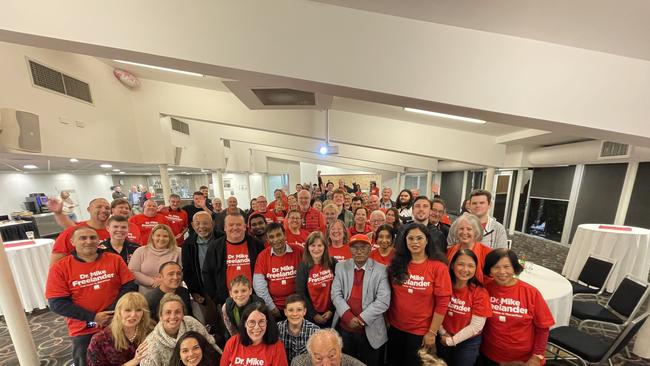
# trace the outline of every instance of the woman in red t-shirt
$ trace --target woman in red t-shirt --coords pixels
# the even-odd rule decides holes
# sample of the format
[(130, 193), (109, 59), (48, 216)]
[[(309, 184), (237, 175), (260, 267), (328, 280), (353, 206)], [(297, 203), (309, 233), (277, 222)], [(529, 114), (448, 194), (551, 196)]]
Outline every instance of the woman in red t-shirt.
[(296, 210), (291, 210), (287, 213), (284, 228), (285, 226), (285, 234), (287, 243), (301, 245), (299, 246), (303, 247), (309, 234), (306, 230), (301, 228), (302, 220), (302, 216), (300, 211)]
[(486, 255), (491, 251), (490, 247), (486, 246), (480, 242), (483, 236), (483, 230), (478, 217), (469, 213), (464, 213), (454, 222), (450, 229), (450, 236), (454, 237), (459, 241), (447, 249), (447, 259), (449, 260), (461, 249), (469, 249), (476, 255), (477, 259), (476, 278), (482, 283), (484, 283), (483, 272), (482, 273)]
[(389, 225), (384, 224), (379, 227), (375, 233), (377, 247), (372, 250), (369, 258), (388, 267), (390, 264), (395, 253), (394, 245), (394, 241), (397, 231)]
[[(279, 331), (275, 320), (270, 316), (270, 312), (264, 304), (255, 303), (246, 307), (241, 317), (238, 334), (230, 338), (227, 342), (225, 346), (221, 357), (220, 366), (241, 365), (288, 366), (288, 363), (283, 343), (279, 338)], [(240, 361), (236, 362), (235, 359), (244, 361)]]
[(349, 237), (353, 236), (357, 234), (365, 234), (370, 233), (371, 229), (367, 221), (368, 216), (367, 215), (367, 209), (364, 207), (357, 207), (354, 211), (354, 225), (349, 228)]
[(449, 267), (453, 290), (452, 298), (449, 304), (447, 313), (439, 332), (440, 336), (437, 349), (438, 356), (442, 357), (449, 366), (455, 366), (474, 365), (478, 356), (481, 342), (481, 332), (485, 324), (486, 318), (492, 315), (488, 293), (475, 276), (477, 272), (477, 258), (474, 252), (468, 249), (460, 249), (451, 258)]
[(394, 365), (420, 366), (420, 361), (416, 351), (422, 346), (432, 348), (435, 344), (436, 335), (445, 315), (452, 293), (451, 282), (445, 256), (432, 242), (431, 236), (424, 225), (417, 223), (411, 223), (406, 226), (397, 241), (394, 257), (389, 268), (389, 273), (392, 291), (391, 305), (388, 311), (388, 320), (390, 324), (388, 339), (389, 364)]
[(328, 248), (324, 235), (319, 231), (314, 231), (308, 237), (305, 244), (305, 248), (302, 261), (298, 267), (296, 281), (296, 292), (301, 295), (306, 300), (305, 304), (307, 309), (306, 319), (310, 320), (322, 328), (330, 327), (335, 309), (331, 300), (331, 288), (334, 277), (337, 260), (331, 257), (328, 252)]
[(328, 226), (327, 233), (328, 248), (330, 256), (334, 258), (338, 261), (343, 261), (351, 258), (351, 252), (348, 243), (349, 237), (343, 221), (338, 219)]
[(497, 365), (509, 362), (523, 362), (530, 366), (540, 365), (544, 363), (544, 356), (550, 328), (554, 323), (553, 317), (541, 293), (533, 286), (515, 277), (523, 271), (515, 253), (511, 250), (500, 248), (492, 251), (487, 255), (483, 271), (485, 276), (490, 276), (493, 280), (485, 284), (490, 297), (493, 315), (487, 319), (483, 332), (480, 358), (484, 365)]

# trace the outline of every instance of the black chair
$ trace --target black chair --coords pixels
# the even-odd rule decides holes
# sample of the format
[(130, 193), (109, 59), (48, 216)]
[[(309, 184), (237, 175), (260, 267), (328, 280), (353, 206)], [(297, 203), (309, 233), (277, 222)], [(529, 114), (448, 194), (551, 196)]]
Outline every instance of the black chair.
[(577, 296), (593, 296), (597, 299), (604, 292), (606, 283), (607, 283), (612, 273), (615, 266), (615, 261), (590, 255), (587, 260), (581, 271), (577, 281), (568, 280), (572, 284), (574, 298)]
[(547, 350), (555, 356), (554, 359), (561, 358), (575, 364), (572, 360), (562, 356), (560, 350), (574, 357), (583, 365), (588, 365), (594, 363), (599, 363), (607, 361), (609, 365), (613, 365), (611, 358), (615, 355), (622, 351), (636, 334), (645, 322), (650, 313), (646, 313), (629, 322), (627, 326), (610, 342), (606, 342), (601, 338), (581, 331), (576, 328), (568, 326), (558, 327), (550, 331), (548, 342)]
[(615, 327), (619, 332), (631, 320), (644, 302), (650, 292), (650, 288), (647, 283), (633, 278), (628, 275), (621, 282), (606, 304), (604, 306), (594, 302), (577, 301), (573, 301), (572, 310), (571, 315), (580, 321), (578, 328), (582, 328), (586, 323), (591, 322), (603, 325), (609, 325)]

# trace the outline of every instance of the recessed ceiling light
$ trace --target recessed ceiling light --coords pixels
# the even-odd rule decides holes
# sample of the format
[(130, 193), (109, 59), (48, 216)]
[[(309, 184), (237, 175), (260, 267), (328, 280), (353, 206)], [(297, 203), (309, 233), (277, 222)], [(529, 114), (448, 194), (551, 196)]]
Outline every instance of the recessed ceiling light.
[(456, 120), (466, 122), (472, 123), (483, 124), (487, 121), (466, 117), (453, 115), (424, 110), (412, 108), (404, 107), (405, 111), (423, 114), (436, 117)]
[(111, 171), (116, 172), (120, 172), (120, 169), (114, 169)]
[(198, 73), (192, 72), (163, 67), (145, 64), (127, 61), (121, 60), (113, 60), (116, 62), (131, 65), (154, 69), (159, 70), (171, 72), (178, 73), (186, 75), (197, 76), (202, 77), (205, 75)]
[(31, 164), (26, 164), (28, 165), (24, 165), (23, 168), (28, 169), (35, 169), (39, 168), (35, 165)]
[(112, 165), (110, 164), (101, 164), (100, 167), (103, 168), (112, 168)]
[(174, 169), (172, 168), (167, 168), (168, 171), (174, 171)]
[(79, 162), (79, 160), (75, 158), (72, 158), (68, 160), (73, 163)]
[(125, 174), (125, 172), (121, 171), (120, 170), (119, 174)]

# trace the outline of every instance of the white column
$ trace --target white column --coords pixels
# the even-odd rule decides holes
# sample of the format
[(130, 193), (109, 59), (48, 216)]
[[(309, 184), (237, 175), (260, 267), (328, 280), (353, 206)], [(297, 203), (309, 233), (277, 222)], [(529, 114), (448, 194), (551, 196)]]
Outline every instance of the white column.
[(561, 244), (568, 244), (571, 232), (574, 216), (576, 209), (577, 203), (585, 166), (584, 164), (577, 164), (575, 170), (571, 191), (567, 208), (565, 220), (561, 240)]
[(9, 263), (1, 237), (0, 240), (0, 278), (2, 278), (3, 284), (0, 288), (0, 307), (4, 315), (10, 337), (20, 365), (25, 366), (36, 366), (40, 364), (35, 344), (19, 297), (14, 278)]
[(402, 174), (401, 172), (397, 172), (397, 178), (396, 176), (397, 182), (397, 193), (399, 196), (399, 193), (402, 189)]
[(221, 170), (218, 170), (214, 173), (212, 173), (214, 188), (215, 193), (215, 197), (217, 197), (221, 198), (224, 202), (223, 203), (225, 208), (225, 201), (226, 198), (228, 198), (224, 196), (223, 185), (223, 174)]
[(517, 169), (517, 177), (513, 194), (512, 199), (511, 197), (512, 203), (512, 209), (510, 217), (510, 222), (508, 226), (508, 231), (510, 235), (514, 234), (518, 212), (519, 200), (524, 179), (525, 171), (524, 169)]
[(433, 199), (432, 188), (433, 178), (432, 171), (427, 171), (426, 186), (426, 191), (424, 194), (431, 199), (432, 197)]
[(160, 164), (159, 167), (163, 192), (163, 196), (164, 202), (165, 205), (169, 205), (169, 196), (171, 195), (171, 191), (170, 182), (168, 171), (168, 165), (166, 164)]
[(462, 209), (462, 204), (466, 198), (468, 196), (469, 192), (467, 192), (467, 182), (469, 178), (469, 171), (465, 170), (464, 172), (463, 170), (463, 180), (461, 194), (461, 211)]
[(252, 198), (251, 188), (251, 184), (250, 180), (251, 174), (248, 172), (244, 173), (246, 174), (247, 179), (245, 180), (247, 185), (247, 189), (248, 197), (247, 202), (250, 202)]
[(624, 225), (625, 220), (627, 213), (631, 197), (637, 174), (639, 163), (638, 161), (628, 163), (625, 180), (622, 189), (616, 214), (614, 222), (615, 225)]
[(493, 188), (495, 172), (495, 168), (489, 166), (486, 170), (485, 180), (484, 189), (492, 193), (495, 193), (493, 192), (494, 186)]

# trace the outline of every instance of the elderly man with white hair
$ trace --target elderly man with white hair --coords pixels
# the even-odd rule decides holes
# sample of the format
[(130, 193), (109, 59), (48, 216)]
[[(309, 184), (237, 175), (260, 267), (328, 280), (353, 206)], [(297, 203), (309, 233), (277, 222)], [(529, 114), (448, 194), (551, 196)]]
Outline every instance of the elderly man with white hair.
[(330, 328), (326, 328), (318, 331), (311, 336), (307, 342), (306, 346), (308, 353), (295, 357), (290, 366), (364, 366), (365, 364), (351, 356), (342, 353), (343, 343), (342, 339), (336, 330)]

